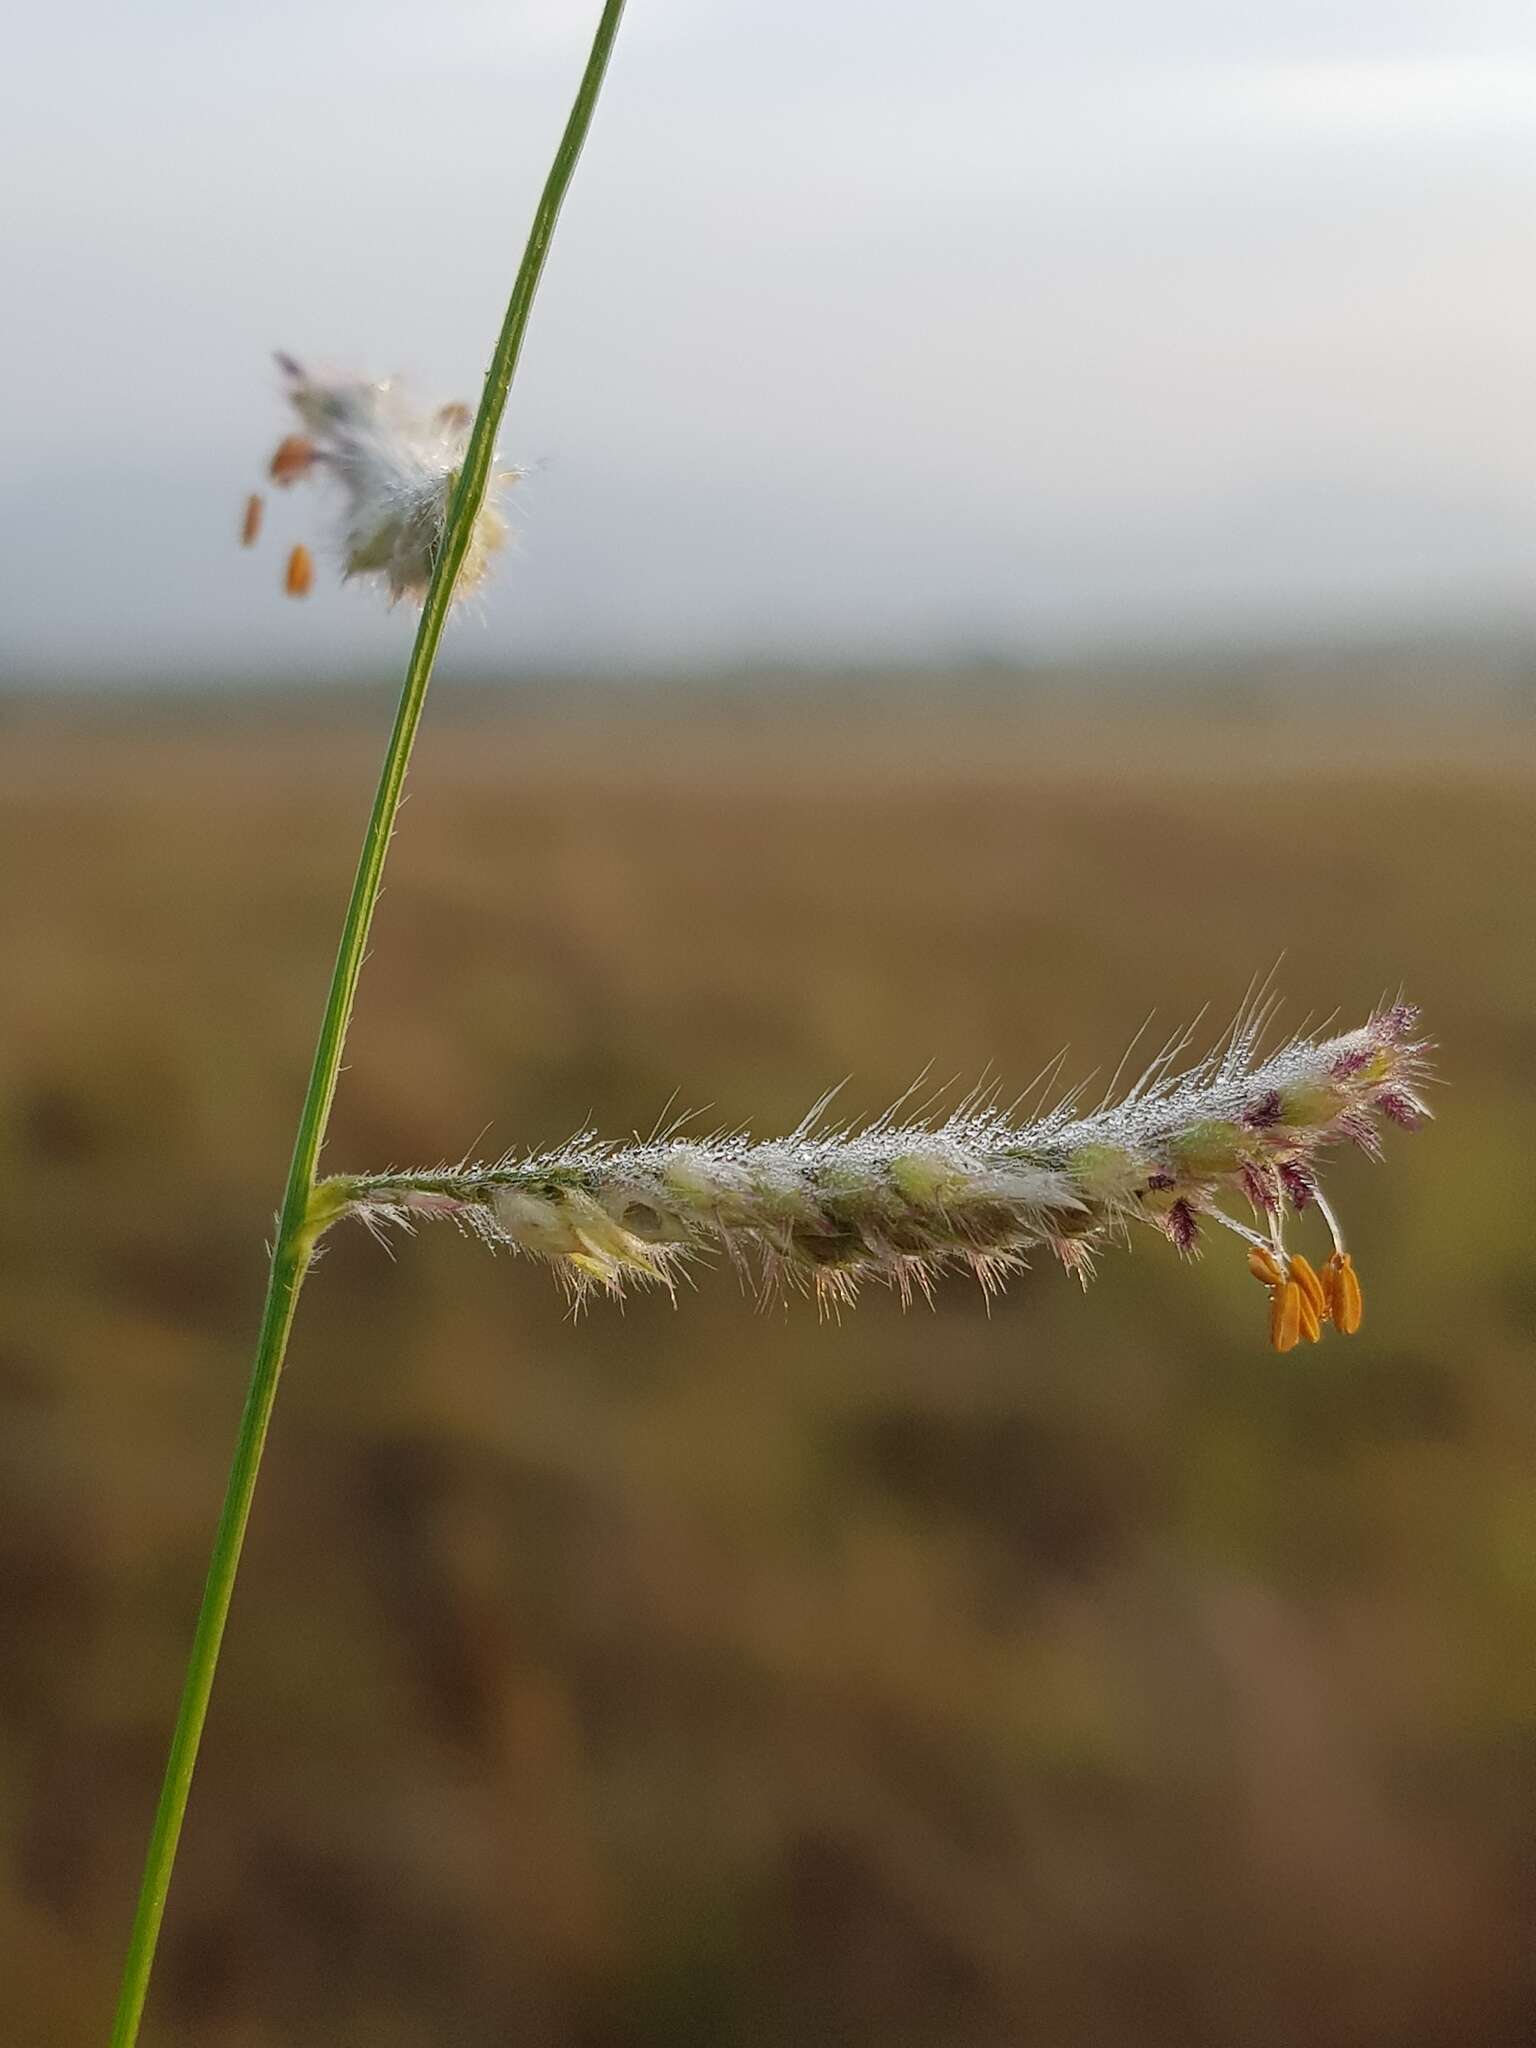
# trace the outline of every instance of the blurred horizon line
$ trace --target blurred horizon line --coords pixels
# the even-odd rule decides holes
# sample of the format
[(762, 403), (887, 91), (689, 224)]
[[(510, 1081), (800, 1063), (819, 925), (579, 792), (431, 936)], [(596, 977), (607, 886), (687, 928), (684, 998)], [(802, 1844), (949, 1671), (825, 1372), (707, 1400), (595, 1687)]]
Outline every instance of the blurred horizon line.
[[(507, 688), (537, 696), (552, 690), (633, 695), (773, 689), (792, 691), (876, 683), (919, 690), (938, 682), (988, 689), (1048, 690), (1053, 686), (1164, 689), (1184, 682), (1197, 689), (1218, 679), (1249, 688), (1327, 674), (1365, 691), (1389, 687), (1428, 696), (1445, 683), (1494, 695), (1536, 686), (1536, 623), (1512, 619), (1494, 624), (1411, 628), (1182, 635), (1147, 634), (1033, 651), (973, 644), (917, 651), (905, 659), (876, 649), (863, 654), (832, 648), (790, 654), (744, 649), (716, 657), (629, 661), (578, 654), (496, 662), (451, 655), (439, 665), (438, 687), (468, 697)], [(9, 708), (37, 702), (195, 698), (284, 700), (318, 689), (330, 696), (375, 688), (396, 671), (374, 657), (348, 663), (326, 662), (310, 671), (271, 661), (212, 672), (207, 663), (183, 660), (119, 668), (35, 661), (0, 663), (0, 703)], [(408, 644), (402, 639), (398, 664), (402, 671)]]

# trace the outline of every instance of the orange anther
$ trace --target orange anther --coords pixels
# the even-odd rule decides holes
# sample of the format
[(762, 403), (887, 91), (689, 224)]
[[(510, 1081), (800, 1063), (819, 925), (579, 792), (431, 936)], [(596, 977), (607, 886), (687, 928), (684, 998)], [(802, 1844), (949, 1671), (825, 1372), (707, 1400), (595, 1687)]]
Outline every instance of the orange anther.
[(1303, 1255), (1294, 1254), (1289, 1257), (1289, 1277), (1299, 1285), (1305, 1299), (1310, 1305), (1315, 1319), (1321, 1319), (1330, 1314), (1325, 1291), (1321, 1278)]
[(254, 545), (261, 531), (263, 511), (263, 499), (259, 494), (253, 493), (247, 496), (241, 530), (241, 544), (247, 547)]
[(307, 472), (315, 460), (317, 451), (313, 443), (303, 436), (295, 434), (285, 437), (272, 456), (268, 472), (273, 481), (282, 486), (290, 485)]
[(285, 592), (292, 597), (304, 597), (311, 591), (314, 578), (313, 562), (309, 550), (301, 544), (294, 546), (288, 558), (285, 580)]
[(1251, 1246), (1247, 1255), (1248, 1267), (1253, 1276), (1267, 1286), (1278, 1286), (1284, 1277), (1280, 1265), (1272, 1253), (1262, 1246)]
[(1318, 1342), (1321, 1334), (1321, 1318), (1317, 1308), (1305, 1289), (1298, 1283), (1294, 1283), (1298, 1297), (1298, 1326), (1301, 1337), (1312, 1344)]
[(1300, 1339), (1302, 1298), (1300, 1289), (1295, 1282), (1287, 1282), (1274, 1288), (1272, 1294), (1269, 1335), (1272, 1347), (1279, 1353), (1286, 1353), (1295, 1348)]
[(1343, 1334), (1351, 1335), (1358, 1331), (1362, 1318), (1362, 1293), (1349, 1254), (1340, 1252), (1330, 1257), (1325, 1274), (1329, 1311), (1335, 1325)]

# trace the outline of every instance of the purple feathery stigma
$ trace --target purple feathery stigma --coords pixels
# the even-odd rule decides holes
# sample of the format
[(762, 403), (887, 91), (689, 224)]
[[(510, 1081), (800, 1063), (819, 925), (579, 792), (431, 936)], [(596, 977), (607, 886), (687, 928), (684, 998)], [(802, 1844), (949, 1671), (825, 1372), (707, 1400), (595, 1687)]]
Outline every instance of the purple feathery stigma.
[(1298, 1162), (1286, 1161), (1278, 1165), (1278, 1174), (1295, 1210), (1299, 1213), (1314, 1199), (1315, 1187), (1309, 1171)]
[(1379, 1135), (1368, 1114), (1359, 1109), (1349, 1109), (1342, 1112), (1336, 1120), (1333, 1129), (1336, 1136), (1350, 1141), (1369, 1157), (1378, 1161), (1383, 1155)]
[(1177, 1181), (1174, 1176), (1164, 1172), (1158, 1171), (1149, 1175), (1145, 1184), (1147, 1192), (1166, 1191), (1177, 1186)]
[(1266, 1215), (1280, 1206), (1280, 1189), (1272, 1168), (1245, 1161), (1238, 1172), (1244, 1195), (1257, 1215)]
[(1340, 1054), (1333, 1062), (1330, 1070), (1333, 1078), (1342, 1080), (1350, 1078), (1363, 1070), (1373, 1055), (1367, 1048), (1355, 1047)]
[(1400, 1045), (1410, 1040), (1420, 1023), (1421, 1012), (1417, 1005), (1397, 1002), (1372, 1021), (1372, 1031), (1391, 1044)]
[(1199, 1234), (1198, 1218), (1187, 1200), (1180, 1198), (1171, 1205), (1164, 1219), (1164, 1225), (1170, 1239), (1181, 1253), (1191, 1251)]
[(1395, 1090), (1387, 1089), (1374, 1096), (1374, 1105), (1379, 1112), (1407, 1131), (1416, 1131), (1421, 1128), (1423, 1114), (1419, 1106), (1407, 1095)]
[(1241, 1121), (1248, 1129), (1261, 1130), (1269, 1129), (1281, 1122), (1283, 1114), (1282, 1100), (1278, 1090), (1270, 1089), (1244, 1108)]

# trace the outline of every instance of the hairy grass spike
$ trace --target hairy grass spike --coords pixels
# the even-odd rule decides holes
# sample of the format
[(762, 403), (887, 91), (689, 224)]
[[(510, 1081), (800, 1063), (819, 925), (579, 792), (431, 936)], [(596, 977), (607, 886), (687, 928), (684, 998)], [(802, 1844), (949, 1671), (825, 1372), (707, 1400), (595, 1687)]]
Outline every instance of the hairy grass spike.
[[(1219, 1049), (1184, 1073), (1169, 1074), (1166, 1055), (1121, 1099), (1082, 1117), (1071, 1098), (1029, 1124), (975, 1105), (938, 1124), (881, 1120), (865, 1131), (821, 1131), (813, 1120), (787, 1139), (756, 1144), (739, 1135), (701, 1141), (676, 1137), (617, 1147), (585, 1134), (557, 1152), (426, 1171), (335, 1178), (335, 1209), (377, 1226), (447, 1218), (487, 1240), (548, 1261), (579, 1297), (595, 1286), (617, 1295), (630, 1283), (672, 1285), (682, 1259), (713, 1247), (754, 1268), (765, 1287), (799, 1284), (836, 1303), (850, 1300), (863, 1280), (883, 1281), (907, 1299), (949, 1269), (968, 1269), (990, 1288), (1041, 1246), (1086, 1280), (1095, 1251), (1139, 1223), (1153, 1226), (1185, 1254), (1195, 1250), (1206, 1218), (1246, 1240), (1249, 1269), (1272, 1291), (1271, 1340), (1279, 1350), (1319, 1336), (1325, 1318), (1347, 1332), (1358, 1326), (1358, 1283), (1340, 1246), (1322, 1276), (1280, 1243), (1280, 1203), (1318, 1207), (1337, 1239), (1337, 1221), (1318, 1190), (1316, 1158), (1332, 1142), (1373, 1140), (1385, 1093), (1421, 1116), (1427, 1045), (1416, 1037), (1417, 1012), (1398, 1004), (1342, 1036), (1294, 1038), (1266, 1057), (1256, 1056), (1268, 1008), (1245, 1014)], [(1258, 1228), (1235, 1221), (1220, 1204), (1233, 1195), (1250, 1200)]]

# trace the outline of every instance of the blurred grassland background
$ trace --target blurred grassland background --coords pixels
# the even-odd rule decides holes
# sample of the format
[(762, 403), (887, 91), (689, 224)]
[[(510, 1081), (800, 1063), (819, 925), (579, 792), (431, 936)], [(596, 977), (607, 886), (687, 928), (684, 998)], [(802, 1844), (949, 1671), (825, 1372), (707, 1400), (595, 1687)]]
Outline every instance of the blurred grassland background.
[[(1045, 1262), (994, 1304), (951, 1282), (932, 1316), (872, 1294), (839, 1325), (800, 1302), (759, 1314), (729, 1269), (572, 1323), (549, 1276), (439, 1231), (393, 1249), (338, 1233), (304, 1299), (178, 1873), (146, 2040), (206, 2048), (896, 2043), (918, 2048), (1411, 2048), (1530, 2039), (1536, 1725), (1532, 1163), (1536, 1156), (1536, 694), (1443, 673), (1410, 690), (1343, 658), (1262, 677), (923, 678), (441, 698), (422, 737), (327, 1156), (340, 1169), (649, 1127), (672, 1106), (772, 1133), (846, 1075), (840, 1109), (878, 1112), (920, 1073), (1022, 1087), (1065, 1042), (1068, 1077), (1110, 1072), (1149, 1009), (1170, 1029), (1210, 1003), (1212, 1033), (1278, 955), (1290, 1021), (1407, 987), (1443, 1044), (1436, 1124), (1331, 1177), (1367, 1288), (1363, 1335), (1278, 1359), (1235, 1245), (1186, 1267), (1150, 1233), (1106, 1259), (1089, 1297)], [(0, 714), (0, 1605), (0, 1962), (8, 2043), (46, 2048), (101, 2038), (254, 1331), (269, 1226), (387, 712), (377, 696), (9, 705)]]

